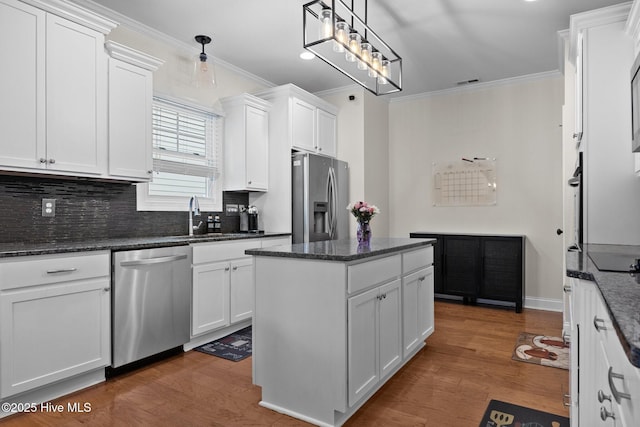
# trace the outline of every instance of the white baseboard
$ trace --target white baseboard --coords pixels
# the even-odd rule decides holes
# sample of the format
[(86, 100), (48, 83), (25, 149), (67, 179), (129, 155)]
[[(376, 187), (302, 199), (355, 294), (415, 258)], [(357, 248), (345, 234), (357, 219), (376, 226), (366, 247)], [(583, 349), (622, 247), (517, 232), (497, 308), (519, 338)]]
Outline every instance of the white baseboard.
[(524, 307), (529, 309), (544, 310), (558, 312), (563, 312), (563, 299), (536, 298), (538, 297), (525, 297)]

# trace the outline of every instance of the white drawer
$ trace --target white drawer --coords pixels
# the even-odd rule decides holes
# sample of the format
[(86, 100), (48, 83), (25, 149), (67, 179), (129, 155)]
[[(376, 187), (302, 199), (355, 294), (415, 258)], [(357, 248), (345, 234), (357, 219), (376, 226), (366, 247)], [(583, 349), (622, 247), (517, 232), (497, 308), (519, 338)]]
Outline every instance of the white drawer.
[(272, 246), (285, 245), (290, 245), (291, 243), (290, 237), (279, 237), (277, 238), (268, 238), (260, 239), (262, 246), (260, 247), (264, 248)]
[(419, 249), (408, 252), (402, 254), (402, 269), (404, 275), (415, 270), (422, 268), (427, 267), (433, 264), (433, 246), (423, 248)]
[(348, 269), (348, 292), (353, 293), (385, 282), (401, 275), (401, 254), (397, 255), (391, 256), (349, 266)]
[(0, 260), (0, 290), (4, 290), (46, 284), (109, 276), (111, 263), (109, 251), (70, 253), (47, 255), (27, 256)]
[(253, 238), (236, 241), (208, 242), (209, 243), (197, 243), (192, 245), (193, 250), (192, 259), (193, 264), (198, 264), (246, 257), (245, 251), (251, 249), (260, 248), (261, 244), (260, 239)]

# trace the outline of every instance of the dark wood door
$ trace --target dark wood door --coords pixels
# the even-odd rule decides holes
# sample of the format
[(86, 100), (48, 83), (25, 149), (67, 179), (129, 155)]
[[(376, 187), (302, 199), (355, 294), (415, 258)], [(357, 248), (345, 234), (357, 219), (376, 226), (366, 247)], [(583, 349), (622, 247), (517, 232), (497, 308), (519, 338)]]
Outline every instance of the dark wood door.
[(444, 278), (443, 289), (445, 293), (455, 295), (470, 296), (475, 297), (478, 291), (479, 263), (479, 248), (480, 250), (479, 238), (468, 236), (444, 236), (444, 249), (443, 276)]

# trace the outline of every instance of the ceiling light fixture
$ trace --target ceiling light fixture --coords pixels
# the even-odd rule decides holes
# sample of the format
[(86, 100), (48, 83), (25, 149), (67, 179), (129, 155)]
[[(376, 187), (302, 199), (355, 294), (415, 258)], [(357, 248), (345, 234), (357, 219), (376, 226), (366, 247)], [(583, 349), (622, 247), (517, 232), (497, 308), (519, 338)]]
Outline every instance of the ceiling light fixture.
[(367, 24), (368, 0), (364, 0), (364, 21), (354, 12), (354, 0), (349, 7), (341, 0), (322, 1), (316, 0), (303, 5), (303, 47), (374, 94), (383, 95), (402, 91), (402, 58), (379, 37)]
[(205, 45), (211, 43), (211, 37), (204, 35), (195, 35), (195, 40), (202, 45), (202, 51), (194, 61), (193, 76), (193, 80), (196, 86), (201, 88), (210, 87), (214, 87), (216, 83), (214, 68), (212, 61), (208, 62), (207, 63), (208, 57), (205, 51)]
[(306, 50), (301, 53), (300, 53), (299, 57), (304, 60), (310, 60), (315, 58), (315, 55), (311, 52)]

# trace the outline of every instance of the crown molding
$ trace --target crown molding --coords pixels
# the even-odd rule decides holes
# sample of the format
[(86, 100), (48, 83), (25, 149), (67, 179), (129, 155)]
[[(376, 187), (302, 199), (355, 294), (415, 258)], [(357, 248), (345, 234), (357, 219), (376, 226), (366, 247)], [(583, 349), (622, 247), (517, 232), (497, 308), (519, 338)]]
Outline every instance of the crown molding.
[(69, 20), (83, 26), (100, 32), (105, 35), (118, 26), (118, 21), (101, 14), (97, 13), (93, 9), (85, 7), (85, 3), (80, 4), (65, 0), (20, 0), (25, 3)]
[(164, 62), (164, 61), (144, 53), (110, 40), (105, 42), (105, 48), (111, 57), (142, 68), (153, 72), (159, 68)]
[(640, 42), (640, 1), (634, 1), (631, 7), (627, 21), (625, 29), (626, 33), (632, 37), (637, 53)]
[(578, 37), (581, 31), (588, 28), (627, 20), (632, 4), (631, 0), (630, 2), (623, 3), (589, 11), (576, 14), (570, 16), (570, 60), (574, 63), (577, 56)]
[(473, 92), (486, 89), (505, 86), (533, 81), (543, 80), (553, 78), (561, 78), (562, 74), (557, 70), (549, 71), (510, 78), (486, 82), (477, 83), (468, 85), (419, 94), (393, 98), (389, 101), (393, 103), (410, 101), (422, 99), (468, 92)]

